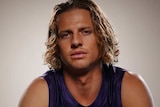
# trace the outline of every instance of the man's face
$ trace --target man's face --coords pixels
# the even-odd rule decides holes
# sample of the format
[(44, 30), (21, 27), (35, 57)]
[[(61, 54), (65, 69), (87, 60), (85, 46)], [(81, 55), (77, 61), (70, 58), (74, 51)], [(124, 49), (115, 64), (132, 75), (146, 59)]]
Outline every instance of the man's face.
[(73, 70), (82, 70), (89, 69), (93, 67), (93, 65), (98, 64), (98, 59), (99, 53), (96, 40), (96, 34), (95, 36), (93, 25), (89, 11), (82, 9), (72, 9), (74, 10), (70, 10), (59, 15), (57, 19), (58, 33), (58, 45), (60, 53), (59, 55), (62, 61), (64, 69)]

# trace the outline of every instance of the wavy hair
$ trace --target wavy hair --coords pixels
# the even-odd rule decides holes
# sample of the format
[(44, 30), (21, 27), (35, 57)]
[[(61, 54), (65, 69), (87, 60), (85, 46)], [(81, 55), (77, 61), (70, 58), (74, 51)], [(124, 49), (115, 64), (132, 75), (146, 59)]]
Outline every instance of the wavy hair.
[(91, 0), (69, 0), (64, 3), (59, 4), (54, 7), (54, 10), (53, 15), (50, 21), (48, 32), (48, 37), (46, 43), (47, 51), (46, 49), (45, 58), (45, 63), (49, 65), (49, 68), (58, 70), (59, 69), (62, 67), (62, 63), (60, 58), (59, 55), (59, 51), (57, 43), (58, 36), (57, 38), (58, 30), (57, 24), (56, 20), (59, 15), (67, 11), (74, 9), (84, 9), (89, 11), (90, 13), (92, 22), (94, 27), (94, 31), (97, 36), (98, 39), (97, 42), (99, 48), (100, 56), (99, 55), (100, 60), (104, 63), (110, 64), (114, 64), (119, 61), (118, 60), (119, 51), (118, 47), (118, 43), (113, 30), (110, 24), (97, 4)]

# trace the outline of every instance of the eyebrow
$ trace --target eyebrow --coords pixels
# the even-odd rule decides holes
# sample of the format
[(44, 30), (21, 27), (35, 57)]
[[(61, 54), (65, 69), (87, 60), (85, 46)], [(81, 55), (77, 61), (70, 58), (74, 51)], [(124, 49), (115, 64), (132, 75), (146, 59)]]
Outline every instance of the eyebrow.
[[(82, 31), (86, 29), (90, 29), (93, 30), (93, 28), (89, 26), (85, 26), (87, 27), (82, 27), (78, 29), (78, 31)], [(72, 31), (73, 30), (65, 29), (67, 30), (58, 31), (58, 34), (65, 32), (71, 33)]]
[(81, 31), (82, 31), (86, 29), (91, 29), (92, 31), (92, 28), (88, 26), (89, 27), (83, 27), (78, 30)]
[(68, 33), (72, 33), (72, 30), (61, 30), (63, 31), (59, 31), (58, 34), (59, 36), (59, 34), (67, 32)]

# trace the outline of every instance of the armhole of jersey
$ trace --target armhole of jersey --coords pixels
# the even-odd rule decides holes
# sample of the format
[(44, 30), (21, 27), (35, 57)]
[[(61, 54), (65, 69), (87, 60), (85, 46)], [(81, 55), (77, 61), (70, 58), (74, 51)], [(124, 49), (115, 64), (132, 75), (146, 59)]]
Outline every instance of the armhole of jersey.
[(118, 105), (121, 105), (120, 107), (122, 107), (122, 85), (124, 75), (126, 71), (126, 70), (118, 67), (114, 68), (116, 69), (116, 72), (118, 77), (115, 79), (117, 79), (116, 82), (117, 80), (116, 88), (119, 89), (115, 92), (118, 94), (117, 97), (117, 101)]
[[(51, 72), (53, 71), (48, 71), (42, 75), (41, 78), (42, 78), (46, 81), (48, 88), (48, 98), (49, 96), (48, 101), (48, 107), (53, 107), (54, 101), (55, 101), (53, 95), (54, 97), (53, 93), (54, 95), (53, 89), (54, 91), (53, 87), (54, 85), (53, 84), (55, 83), (52, 83), (51, 76), (52, 75)], [(53, 78), (54, 78), (54, 77), (53, 76)]]

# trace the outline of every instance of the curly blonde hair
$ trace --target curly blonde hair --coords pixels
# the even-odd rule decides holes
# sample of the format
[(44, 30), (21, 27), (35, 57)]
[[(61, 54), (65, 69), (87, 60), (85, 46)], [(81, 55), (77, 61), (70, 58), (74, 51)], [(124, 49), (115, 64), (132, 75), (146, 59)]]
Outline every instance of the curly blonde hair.
[(97, 4), (91, 0), (68, 0), (67, 2), (59, 4), (54, 7), (54, 13), (50, 21), (48, 33), (48, 38), (46, 44), (47, 49), (45, 55), (45, 60), (46, 64), (48, 64), (51, 69), (55, 69), (58, 70), (62, 67), (62, 63), (60, 58), (59, 57), (59, 51), (57, 43), (58, 36), (57, 38), (58, 31), (56, 19), (60, 14), (73, 9), (84, 9), (89, 11), (91, 16), (94, 28), (95, 34), (96, 34), (98, 39), (97, 42), (99, 48), (100, 56), (99, 55), (100, 60), (104, 63), (111, 64), (118, 62), (119, 49), (118, 48), (118, 43), (113, 30), (110, 24), (104, 15), (101, 11)]

